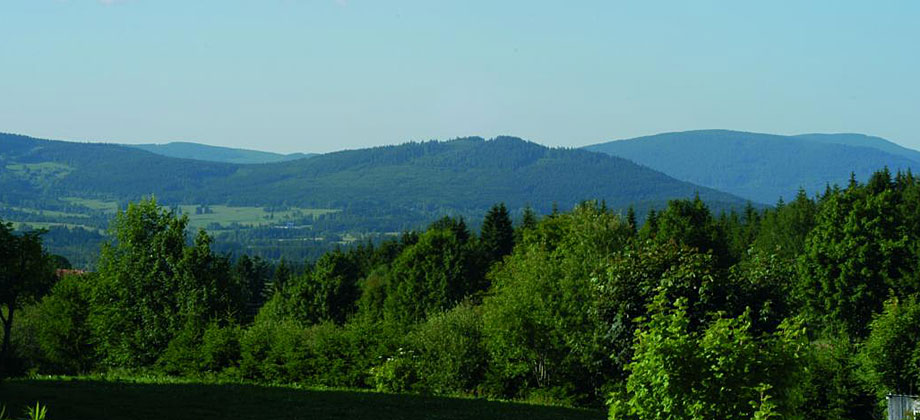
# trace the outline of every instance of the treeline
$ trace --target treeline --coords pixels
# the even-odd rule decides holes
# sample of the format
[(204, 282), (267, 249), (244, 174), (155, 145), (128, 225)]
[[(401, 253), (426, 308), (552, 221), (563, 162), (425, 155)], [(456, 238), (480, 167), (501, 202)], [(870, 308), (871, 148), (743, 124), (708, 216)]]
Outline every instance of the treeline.
[(391, 240), (328, 252), (310, 265), (271, 264), (244, 256), (235, 261), (211, 251), (210, 237), (200, 231), (191, 243), (185, 238), (187, 221), (147, 200), (130, 206), (114, 220), (114, 239), (102, 249), (97, 273), (63, 278), (42, 298), (26, 304), (11, 332), (20, 372), (81, 373), (120, 370), (410, 392), (488, 396), (577, 405), (608, 405), (613, 419), (748, 419), (752, 418), (871, 419), (881, 413), (887, 392), (910, 393), (920, 385), (920, 260), (920, 181), (910, 173), (891, 174), (883, 169), (865, 183), (831, 188), (811, 199), (804, 194), (771, 209), (714, 215), (700, 199), (671, 201), (665, 210), (649, 213), (640, 227), (633, 211), (622, 216), (593, 201), (540, 218), (528, 211), (515, 227), (503, 205), (495, 205), (484, 218), (480, 234), (473, 234), (462, 219), (443, 218), (421, 232), (409, 232)]

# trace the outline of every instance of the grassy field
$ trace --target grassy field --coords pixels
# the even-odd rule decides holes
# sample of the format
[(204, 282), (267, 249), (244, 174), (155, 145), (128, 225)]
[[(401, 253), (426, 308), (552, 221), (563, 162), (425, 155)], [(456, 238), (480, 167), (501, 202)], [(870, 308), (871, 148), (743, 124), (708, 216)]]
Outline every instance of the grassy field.
[(163, 419), (184, 420), (233, 419), (305, 419), (313, 420), (336, 419), (516, 419), (528, 420), (551, 419), (604, 419), (604, 411), (564, 408), (471, 399), (448, 398), (408, 395), (396, 395), (358, 391), (316, 390), (236, 384), (155, 383), (79, 379), (18, 379), (0, 383), (0, 401), (18, 414), (24, 406), (40, 401), (48, 406), (48, 419), (104, 419), (123, 420)]
[(196, 205), (180, 205), (180, 210), (189, 216), (189, 223), (191, 228), (206, 227), (213, 222), (225, 226), (235, 223), (245, 226), (252, 226), (282, 224), (290, 220), (296, 220), (310, 215), (314, 217), (324, 214), (333, 213), (337, 211), (332, 209), (314, 209), (291, 207), (286, 210), (272, 212), (260, 207), (234, 207), (222, 205), (214, 205), (208, 206), (212, 213), (202, 214), (196, 214)]
[(48, 210), (43, 210), (28, 208), (11, 206), (9, 208), (16, 211), (20, 211), (26, 213), (50, 217), (55, 217), (64, 218), (68, 217), (79, 218), (88, 218), (89, 216), (85, 214), (77, 213), (64, 212), (60, 211)]
[(14, 228), (15, 229), (19, 229), (23, 226), (27, 226), (36, 229), (47, 229), (53, 227), (82, 228), (89, 230), (94, 230), (100, 233), (104, 233), (104, 229), (98, 229), (88, 225), (75, 224), (69, 223), (47, 222), (38, 222), (28, 221), (24, 222), (18, 221), (10, 221)]
[(29, 163), (7, 164), (6, 168), (20, 177), (40, 179), (49, 178), (61, 178), (73, 171), (73, 168), (64, 164), (53, 162), (42, 162), (38, 163)]
[[(189, 216), (189, 224), (192, 229), (205, 228), (214, 223), (226, 226), (236, 223), (240, 225), (249, 227), (266, 225), (283, 224), (289, 221), (301, 219), (308, 216), (314, 217), (339, 211), (334, 209), (321, 209), (290, 207), (285, 210), (273, 211), (266, 211), (263, 207), (214, 205), (209, 206), (210, 213), (202, 214), (196, 214), (197, 205), (180, 205), (178, 210)], [(90, 209), (114, 214), (118, 209), (118, 202), (93, 199), (67, 197), (62, 200)]]
[(72, 197), (65, 197), (60, 200), (65, 201), (75, 205), (85, 207), (92, 210), (96, 210), (105, 212), (114, 213), (118, 210), (118, 204), (114, 201), (107, 201), (103, 200)]

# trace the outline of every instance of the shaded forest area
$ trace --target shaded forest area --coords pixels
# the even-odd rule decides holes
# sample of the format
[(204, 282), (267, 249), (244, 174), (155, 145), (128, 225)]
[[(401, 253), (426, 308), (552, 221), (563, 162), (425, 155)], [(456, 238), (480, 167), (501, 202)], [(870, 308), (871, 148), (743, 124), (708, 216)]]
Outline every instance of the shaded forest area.
[[(504, 205), (496, 205), (485, 215), (479, 235), (470, 231), (463, 219), (444, 218), (424, 229), (378, 243), (328, 251), (312, 265), (271, 264), (245, 255), (235, 259), (212, 250), (210, 237), (201, 230), (188, 241), (187, 220), (149, 200), (133, 204), (115, 217), (112, 240), (103, 247), (96, 272), (39, 283), (27, 293), (2, 295), (4, 320), (12, 319), (6, 374), (126, 372), (371, 389), (390, 392), (496, 397), (579, 406), (607, 406), (613, 419), (736, 418), (869, 419), (881, 413), (888, 392), (912, 392), (920, 385), (920, 300), (920, 180), (909, 173), (890, 174), (887, 169), (876, 173), (863, 185), (853, 180), (844, 188), (831, 188), (811, 199), (804, 193), (771, 209), (714, 215), (702, 200), (676, 200), (638, 225), (634, 211), (620, 215), (594, 201), (540, 218), (529, 211), (515, 227)], [(25, 278), (8, 269), (0, 274), (1, 291)], [(1, 243), (18, 243), (8, 225)], [(47, 280), (53, 261), (48, 257), (42, 272)], [(3, 257), (15, 262), (14, 253), (4, 251)]]

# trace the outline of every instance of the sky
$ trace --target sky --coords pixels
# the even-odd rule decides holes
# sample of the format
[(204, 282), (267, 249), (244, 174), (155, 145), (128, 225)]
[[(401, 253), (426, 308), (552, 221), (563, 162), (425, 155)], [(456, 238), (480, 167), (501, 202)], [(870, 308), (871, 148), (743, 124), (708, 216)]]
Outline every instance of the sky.
[(880, 136), (920, 150), (920, 1), (677, 1), (271, 0), (0, 0), (0, 131), (45, 138), (130, 143), (185, 141), (279, 152), (324, 152), (422, 140), (510, 134), (550, 146), (576, 147), (605, 141), (671, 131), (717, 128), (784, 134), (815, 132), (856, 132)]

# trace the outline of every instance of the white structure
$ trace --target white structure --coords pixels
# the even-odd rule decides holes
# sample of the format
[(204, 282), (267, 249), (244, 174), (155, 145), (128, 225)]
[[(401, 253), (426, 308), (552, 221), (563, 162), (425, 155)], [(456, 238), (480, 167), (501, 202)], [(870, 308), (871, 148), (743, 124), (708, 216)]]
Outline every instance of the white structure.
[(904, 420), (920, 418), (920, 401), (917, 396), (909, 395), (900, 395), (890, 394), (886, 397), (888, 405), (888, 420)]

